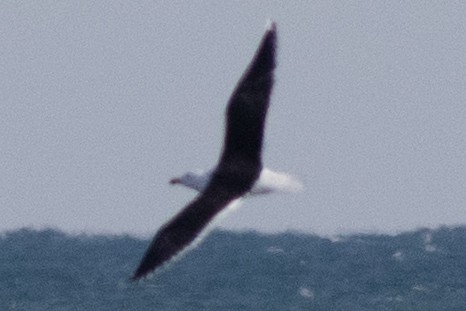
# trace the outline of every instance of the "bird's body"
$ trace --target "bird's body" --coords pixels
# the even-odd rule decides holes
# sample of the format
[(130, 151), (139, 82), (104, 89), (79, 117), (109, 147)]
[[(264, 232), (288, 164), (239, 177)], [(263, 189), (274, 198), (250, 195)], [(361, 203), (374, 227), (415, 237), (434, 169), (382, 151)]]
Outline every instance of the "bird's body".
[[(266, 194), (276, 192), (287, 192), (291, 193), (300, 191), (302, 188), (302, 184), (296, 179), (294, 177), (284, 173), (273, 171), (267, 168), (263, 168), (258, 178), (251, 189), (247, 194), (252, 196), (255, 195)], [(196, 171), (187, 173), (178, 178), (175, 178), (170, 181), (171, 184), (181, 184), (187, 187), (202, 193), (210, 181), (212, 176), (213, 170), (208, 171)]]
[[(213, 220), (225, 211), (239, 203), (240, 199), (250, 193), (254, 194), (265, 193), (272, 191), (291, 179), (285, 175), (276, 173), (262, 168), (262, 149), (265, 120), (269, 105), (273, 82), (273, 74), (275, 67), (276, 35), (276, 28), (274, 23), (270, 22), (257, 51), (251, 63), (243, 75), (230, 98), (226, 111), (226, 128), (223, 149), (218, 163), (214, 170), (203, 174), (192, 174), (192, 179), (188, 180), (190, 175), (186, 174), (186, 180), (178, 179), (180, 183), (199, 191), (197, 197), (167, 223), (157, 232), (132, 278), (139, 279), (193, 247), (206, 233)], [(175, 178), (171, 183), (177, 183)]]

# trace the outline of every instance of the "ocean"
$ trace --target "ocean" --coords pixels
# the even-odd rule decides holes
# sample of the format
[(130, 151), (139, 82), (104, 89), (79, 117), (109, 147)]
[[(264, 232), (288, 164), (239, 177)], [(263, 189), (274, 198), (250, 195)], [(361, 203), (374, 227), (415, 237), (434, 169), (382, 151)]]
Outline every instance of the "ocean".
[(0, 239), (0, 310), (93, 310), (346, 310), (436, 310), (466, 310), (466, 227), (444, 227), (435, 230), (423, 229), (393, 235), (373, 234), (353, 234), (330, 239), (315, 235), (292, 232), (276, 234), (266, 234), (251, 232), (213, 231), (202, 244), (149, 279), (138, 282), (128, 281), (150, 241), (126, 235), (71, 235), (52, 229), (43, 230), (21, 229), (1, 233)]

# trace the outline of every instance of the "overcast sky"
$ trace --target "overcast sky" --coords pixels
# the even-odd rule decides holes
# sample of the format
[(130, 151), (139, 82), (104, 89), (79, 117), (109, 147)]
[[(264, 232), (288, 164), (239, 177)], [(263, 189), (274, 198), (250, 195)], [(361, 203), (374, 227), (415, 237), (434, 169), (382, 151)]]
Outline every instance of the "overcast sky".
[(329, 1), (0, 1), (0, 231), (26, 226), (52, 226), (71, 232), (128, 233), (150, 235), (194, 197), (194, 191), (168, 185), (169, 179), (191, 169), (212, 167), (217, 162), (223, 137), (224, 108), (231, 92), (254, 53), (270, 16), (277, 22), (279, 43), (276, 82), (268, 117), (264, 155), (265, 164), (273, 169), (292, 173), (304, 182), (306, 190), (296, 195), (273, 195), (249, 200), (234, 214), (221, 223), (225, 228), (261, 230), (267, 232), (294, 230), (326, 234), (360, 231), (396, 232), (418, 228), (466, 223), (466, 1), (338, 1)]

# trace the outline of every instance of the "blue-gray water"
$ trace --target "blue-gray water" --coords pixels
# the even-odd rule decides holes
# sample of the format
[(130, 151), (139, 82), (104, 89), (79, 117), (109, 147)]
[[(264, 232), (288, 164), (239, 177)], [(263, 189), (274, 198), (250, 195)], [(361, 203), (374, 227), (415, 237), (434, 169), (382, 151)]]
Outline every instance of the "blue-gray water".
[(197, 248), (149, 280), (134, 283), (127, 281), (150, 241), (127, 236), (103, 236), (69, 235), (53, 230), (36, 231), (25, 229), (3, 233), (0, 239), (0, 310), (274, 310), (466, 310), (466, 227), (406, 232), (395, 236), (358, 234), (331, 240), (319, 236), (290, 233), (267, 235), (250, 232), (243, 233), (223, 231), (215, 231)]

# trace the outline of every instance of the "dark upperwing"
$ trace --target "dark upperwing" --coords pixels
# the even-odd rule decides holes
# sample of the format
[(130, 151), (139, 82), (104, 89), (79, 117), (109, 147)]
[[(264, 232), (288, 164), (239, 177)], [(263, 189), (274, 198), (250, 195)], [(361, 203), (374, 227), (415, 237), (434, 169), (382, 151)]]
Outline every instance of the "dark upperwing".
[(266, 115), (269, 105), (270, 98), (274, 80), (273, 73), (275, 66), (276, 38), (276, 25), (272, 23), (264, 35), (254, 58), (238, 83), (228, 103), (226, 114), (226, 130), (223, 151), (220, 160), (220, 164), (231, 159), (238, 156), (245, 157), (249, 160), (256, 163), (261, 163), (261, 155)]
[(207, 225), (214, 216), (229, 204), (232, 200), (231, 194), (218, 186), (211, 186), (206, 189), (204, 193), (200, 194), (197, 198), (181, 211), (159, 230), (153, 239), (137, 269), (131, 279), (136, 280), (142, 277), (166, 263), (191, 243)]
[(257, 51), (251, 63), (241, 79), (229, 101), (226, 114), (226, 131), (223, 151), (218, 165), (212, 176), (212, 179), (204, 192), (199, 195), (186, 207), (160, 229), (153, 239), (132, 279), (137, 280), (167, 262), (193, 242), (200, 233), (213, 218), (232, 201), (242, 196), (250, 190), (258, 177), (262, 168), (261, 161), (261, 153), (265, 119), (268, 107), (273, 81), (273, 71), (275, 64), (276, 26), (272, 23), (265, 34)]

